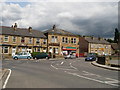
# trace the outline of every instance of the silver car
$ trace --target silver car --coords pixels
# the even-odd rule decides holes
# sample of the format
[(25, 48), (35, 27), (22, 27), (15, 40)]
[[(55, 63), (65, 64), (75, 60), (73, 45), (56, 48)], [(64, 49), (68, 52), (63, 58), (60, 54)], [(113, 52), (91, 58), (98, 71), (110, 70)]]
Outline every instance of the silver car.
[(77, 57), (75, 55), (71, 54), (64, 56), (65, 59), (75, 59)]
[(30, 60), (32, 57), (30, 53), (28, 52), (21, 52), (12, 56), (13, 58), (13, 59), (17, 60), (18, 59), (26, 59)]

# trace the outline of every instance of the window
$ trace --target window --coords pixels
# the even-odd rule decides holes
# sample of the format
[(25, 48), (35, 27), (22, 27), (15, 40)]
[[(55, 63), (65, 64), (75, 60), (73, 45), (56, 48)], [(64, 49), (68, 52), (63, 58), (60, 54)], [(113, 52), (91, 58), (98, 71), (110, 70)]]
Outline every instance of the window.
[(76, 38), (74, 38), (74, 44), (76, 44)]
[(29, 38), (29, 43), (32, 44), (32, 38)]
[(8, 47), (3, 47), (3, 52), (7, 54), (8, 52)]
[(21, 42), (24, 43), (25, 42), (25, 38), (23, 37), (21, 37)]
[(64, 42), (64, 36), (62, 39), (62, 42)]
[(73, 43), (73, 38), (71, 38), (71, 43)]
[(47, 39), (44, 39), (43, 42), (43, 44), (46, 44), (47, 43)]
[(13, 37), (13, 43), (17, 42), (16, 41), (16, 37), (14, 35)]
[(8, 42), (8, 36), (5, 36), (4, 38), (4, 42)]
[(58, 42), (57, 36), (55, 36), (55, 42)]
[(68, 38), (65, 38), (65, 42), (68, 43)]
[(38, 52), (40, 52), (40, 48), (38, 48)]
[(40, 38), (37, 38), (36, 43), (39, 44), (40, 42)]
[(55, 39), (53, 35), (52, 38), (52, 42), (55, 42)]

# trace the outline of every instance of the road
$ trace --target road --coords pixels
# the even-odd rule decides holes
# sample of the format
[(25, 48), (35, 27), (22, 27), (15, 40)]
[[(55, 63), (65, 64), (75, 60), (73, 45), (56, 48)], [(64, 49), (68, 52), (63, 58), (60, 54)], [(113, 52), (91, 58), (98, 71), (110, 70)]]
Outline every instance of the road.
[(65, 60), (4, 60), (2, 63), (3, 68), (8, 68), (12, 70), (11, 76), (10, 77), (6, 86), (6, 88), (118, 88), (118, 82), (119, 84), (118, 77), (118, 71), (116, 71), (105, 69), (98, 67), (92, 65), (91, 62), (85, 62), (84, 59), (69, 59)]

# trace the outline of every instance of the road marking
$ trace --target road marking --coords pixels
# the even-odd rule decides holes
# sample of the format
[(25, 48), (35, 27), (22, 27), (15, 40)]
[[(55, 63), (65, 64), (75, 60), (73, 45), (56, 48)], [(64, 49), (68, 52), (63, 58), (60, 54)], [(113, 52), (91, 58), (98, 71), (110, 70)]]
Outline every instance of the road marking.
[(106, 81), (102, 81), (95, 79), (87, 77), (80, 75), (76, 74), (78, 73), (73, 73), (66, 71), (65, 70), (66, 73), (71, 75), (75, 76), (86, 79), (93, 81), (95, 81), (100, 83), (109, 84), (107, 85), (117, 86), (118, 87), (120, 85), (110, 83)]
[(57, 68), (51, 64), (51, 68), (52, 67), (56, 69), (59, 69)]
[(72, 66), (72, 63), (70, 63), (70, 67), (75, 68), (73, 69), (78, 70), (76, 67)]
[(65, 62), (61, 62), (61, 66), (63, 63)]
[(3, 89), (7, 87), (6, 86), (10, 77), (11, 73), (11, 69), (7, 69), (9, 70), (9, 73), (4, 83), (3, 88)]

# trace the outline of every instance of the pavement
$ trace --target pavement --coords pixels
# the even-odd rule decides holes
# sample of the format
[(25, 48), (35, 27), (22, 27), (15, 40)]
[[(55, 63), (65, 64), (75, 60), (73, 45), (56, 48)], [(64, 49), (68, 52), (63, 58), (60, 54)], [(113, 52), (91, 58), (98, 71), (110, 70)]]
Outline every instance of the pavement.
[(111, 60), (109, 61), (110, 65), (103, 65), (99, 64), (95, 61), (91, 62), (91, 64), (92, 64), (99, 67), (112, 70), (120, 71), (120, 68), (118, 67), (112, 67), (112, 65), (117, 66), (119, 65), (120, 66), (119, 60)]

